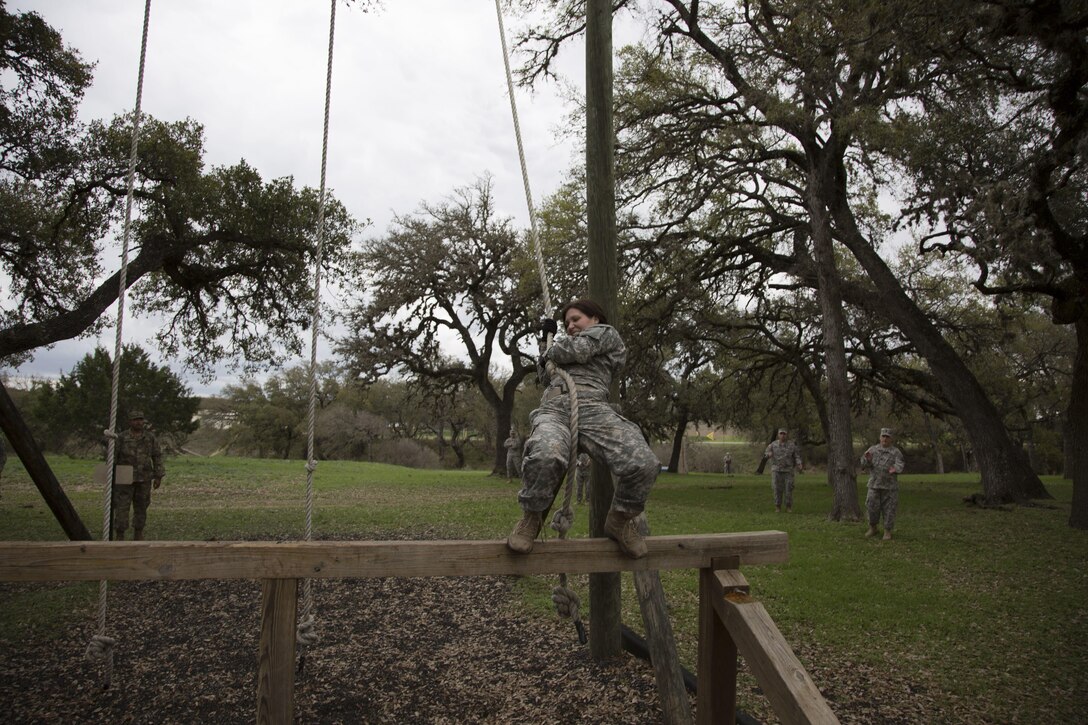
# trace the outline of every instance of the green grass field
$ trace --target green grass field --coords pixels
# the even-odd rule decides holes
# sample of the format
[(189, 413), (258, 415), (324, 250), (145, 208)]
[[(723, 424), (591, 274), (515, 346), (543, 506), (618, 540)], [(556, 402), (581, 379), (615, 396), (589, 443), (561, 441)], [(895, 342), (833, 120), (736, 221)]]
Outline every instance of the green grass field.
[[(965, 506), (960, 498), (977, 490), (976, 475), (903, 475), (896, 539), (891, 542), (863, 539), (864, 525), (826, 522), (832, 496), (824, 480), (814, 474), (798, 476), (793, 514), (774, 513), (768, 476), (661, 475), (647, 511), (655, 535), (776, 529), (790, 534), (790, 563), (744, 568), (754, 596), (761, 600), (817, 680), (860, 668), (921, 687), (950, 722), (1076, 722), (1088, 717), (1088, 533), (1067, 528), (1071, 482), (1044, 479), (1055, 500), (1043, 506), (985, 510)], [(383, 538), (393, 533), (428, 538), (502, 539), (519, 514), (515, 486), (477, 471), (425, 471), (375, 464), (324, 461), (316, 473), (315, 528), (317, 537)], [(187, 540), (301, 537), (305, 478), (303, 462), (221, 458), (170, 459), (166, 483), (155, 495), (149, 517), (148, 538)], [(0, 587), (0, 639), (48, 633), (75, 618), (93, 617), (94, 584), (40, 588)], [(0, 540), (60, 540), (63, 533), (16, 459), (10, 461), (0, 485)], [(697, 622), (697, 585), (694, 571), (662, 572), (683, 662), (694, 670)], [(91, 482), (94, 462), (55, 457), (50, 462), (81, 517), (97, 538), (101, 530), (103, 493)], [(525, 607), (550, 617), (549, 579), (527, 579), (519, 587)], [(641, 630), (631, 579), (624, 576), (624, 620)], [(586, 510), (579, 507), (573, 536), (586, 536)], [(585, 579), (574, 578), (584, 595)]]

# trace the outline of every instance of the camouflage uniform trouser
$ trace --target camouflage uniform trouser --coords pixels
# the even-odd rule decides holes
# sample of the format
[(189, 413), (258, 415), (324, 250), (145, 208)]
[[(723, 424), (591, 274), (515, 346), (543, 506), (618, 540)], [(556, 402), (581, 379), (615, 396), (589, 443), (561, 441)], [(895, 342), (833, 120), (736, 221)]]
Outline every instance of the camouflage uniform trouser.
[(520, 476), (520, 462), (518, 456), (512, 452), (508, 452), (506, 459), (506, 473), (508, 480)]
[(776, 507), (783, 505), (783, 499), (787, 508), (791, 508), (794, 486), (794, 474), (792, 470), (780, 471), (772, 471), (772, 487), (774, 496), (774, 500)]
[(887, 532), (894, 529), (898, 503), (898, 490), (894, 489), (874, 488), (868, 488), (866, 500), (866, 507), (870, 526), (876, 527), (883, 513), (884, 527)]
[(144, 529), (147, 511), (151, 501), (152, 481), (147, 481), (124, 485), (114, 485), (112, 491), (113, 504), (112, 509), (112, 526), (115, 531), (122, 532), (127, 531), (129, 520), (129, 507), (133, 507), (133, 529)]
[[(612, 506), (618, 510), (634, 513), (642, 512), (660, 468), (660, 462), (647, 444), (638, 426), (616, 413), (602, 396), (579, 392), (579, 449), (607, 466), (615, 479), (615, 490)], [(522, 489), (518, 492), (522, 510), (542, 512), (550, 507), (561, 485), (568, 467), (570, 451), (569, 399), (565, 394), (544, 403), (530, 415), (531, 433), (526, 443), (522, 464)]]

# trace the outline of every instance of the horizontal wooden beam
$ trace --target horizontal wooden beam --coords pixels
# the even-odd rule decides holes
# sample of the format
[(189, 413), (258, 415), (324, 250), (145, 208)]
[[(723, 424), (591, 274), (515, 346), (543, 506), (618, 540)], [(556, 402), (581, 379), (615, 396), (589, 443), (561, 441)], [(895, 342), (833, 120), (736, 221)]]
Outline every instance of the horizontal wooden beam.
[(606, 572), (709, 567), (714, 559), (736, 556), (742, 564), (782, 563), (788, 560), (788, 540), (785, 532), (767, 531), (683, 536), (659, 536), (647, 538), (648, 556), (635, 561), (620, 553), (615, 542), (603, 538), (539, 541), (530, 555), (512, 554), (502, 541), (461, 541), (239, 542), (0, 542), (0, 581), (346, 578), (508, 575)]

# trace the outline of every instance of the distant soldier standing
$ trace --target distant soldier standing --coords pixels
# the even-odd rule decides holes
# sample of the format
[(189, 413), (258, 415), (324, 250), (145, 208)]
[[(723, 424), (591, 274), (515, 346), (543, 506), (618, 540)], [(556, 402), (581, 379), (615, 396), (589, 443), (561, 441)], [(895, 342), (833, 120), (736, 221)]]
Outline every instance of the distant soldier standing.
[(787, 440), (788, 432), (784, 429), (779, 429), (777, 439), (768, 445), (764, 454), (764, 459), (770, 459), (772, 470), (772, 485), (776, 512), (780, 512), (784, 500), (787, 513), (791, 512), (794, 483), (794, 467), (799, 472), (803, 471), (803, 463), (797, 446), (791, 441)]
[(723, 458), (723, 464), (724, 472), (727, 476), (732, 474), (732, 458), (731, 453), (726, 452)]
[(576, 480), (577, 500), (580, 502), (586, 500), (588, 490), (592, 461), (589, 455), (585, 453), (581, 453), (577, 456), (576, 463)]
[(861, 457), (861, 469), (870, 469), (866, 502), (869, 526), (865, 536), (871, 537), (877, 534), (877, 525), (882, 514), (884, 519), (884, 541), (892, 538), (898, 504), (898, 485), (897, 474), (904, 470), (905, 460), (902, 451), (892, 444), (893, 429), (881, 428), (880, 443), (872, 446)]
[(520, 478), (521, 472), (521, 441), (515, 430), (511, 427), (508, 437), (503, 444), (506, 449), (506, 461), (507, 483), (511, 483), (513, 478)]
[(117, 436), (115, 459), (118, 466), (125, 465), (133, 467), (132, 484), (113, 485), (112, 525), (115, 540), (124, 540), (129, 521), (129, 507), (133, 509), (134, 540), (143, 540), (147, 510), (151, 501), (151, 491), (158, 488), (165, 473), (160, 446), (154, 434), (145, 429), (145, 420), (142, 412), (134, 410), (130, 415), (130, 429)]

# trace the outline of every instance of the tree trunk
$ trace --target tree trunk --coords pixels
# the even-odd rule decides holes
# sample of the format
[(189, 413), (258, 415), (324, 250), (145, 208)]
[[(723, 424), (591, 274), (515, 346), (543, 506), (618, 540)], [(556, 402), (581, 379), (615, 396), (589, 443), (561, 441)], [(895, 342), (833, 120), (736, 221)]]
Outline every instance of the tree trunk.
[(1067, 429), (1073, 454), (1072, 467), (1073, 491), (1069, 526), (1079, 529), (1088, 529), (1088, 315), (1084, 315), (1075, 323), (1076, 331), (1077, 349), (1074, 361)]
[[(513, 412), (513, 396), (504, 396), (496, 408), (495, 447), (495, 455), (492, 475), (506, 477), (506, 450), (504, 444), (509, 435)], [(462, 461), (462, 456), (458, 453), (458, 458)]]
[(924, 411), (922, 413), (927, 432), (934, 457), (935, 474), (945, 474), (943, 458), (940, 447), (937, 432), (928, 413)]
[(686, 411), (678, 411), (678, 419), (673, 439), (673, 443), (668, 466), (668, 471), (672, 473), (678, 473), (682, 456), (688, 420)]
[(810, 169), (806, 195), (818, 281), (817, 295), (821, 311), (821, 324), (825, 357), (825, 373), (827, 378), (826, 429), (828, 452), (827, 475), (834, 494), (833, 507), (828, 518), (834, 521), (858, 521), (861, 515), (858, 499), (858, 485), (853, 463), (852, 430), (849, 387), (844, 339), (843, 306), (828, 214), (820, 190), (826, 176), (826, 171), (817, 167)]
[(946, 397), (961, 419), (967, 432), (981, 475), (983, 492), (988, 503), (997, 504), (1052, 497), (1032, 469), (1024, 452), (1012, 439), (1002, 422), (1001, 416), (974, 375), (925, 314), (906, 293), (895, 275), (857, 227), (846, 191), (844, 170), (839, 169), (838, 180), (829, 204), (841, 238), (874, 283), (883, 314), (907, 336), (924, 358)]

